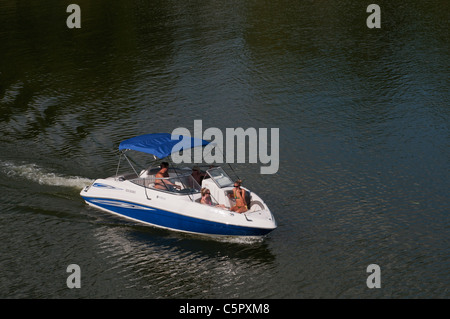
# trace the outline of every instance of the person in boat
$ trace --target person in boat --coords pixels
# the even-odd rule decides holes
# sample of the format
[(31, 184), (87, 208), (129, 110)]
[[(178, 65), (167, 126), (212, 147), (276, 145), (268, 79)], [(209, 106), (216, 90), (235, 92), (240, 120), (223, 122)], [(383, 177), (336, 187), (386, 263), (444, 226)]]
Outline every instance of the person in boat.
[(213, 204), (211, 199), (210, 190), (204, 187), (204, 188), (201, 189), (201, 197), (202, 195), (200, 202), (202, 204), (213, 206), (225, 209), (228, 209), (222, 204), (218, 205), (220, 204), (215, 205)]
[(192, 176), (200, 186), (202, 182), (206, 174), (200, 170), (201, 169), (197, 166), (194, 166), (192, 170)]
[(160, 170), (156, 173), (154, 187), (158, 189), (169, 190), (170, 190), (170, 186), (178, 189), (182, 188), (180, 186), (175, 184), (171, 182), (167, 179), (161, 179), (163, 178), (167, 178), (169, 177), (168, 170), (169, 165), (168, 162), (162, 162), (160, 168)]
[(231, 197), (235, 199), (236, 203), (230, 210), (239, 213), (243, 213), (247, 211), (248, 210), (245, 198), (245, 190), (240, 188), (242, 182), (241, 180), (237, 180), (234, 184), (233, 193)]

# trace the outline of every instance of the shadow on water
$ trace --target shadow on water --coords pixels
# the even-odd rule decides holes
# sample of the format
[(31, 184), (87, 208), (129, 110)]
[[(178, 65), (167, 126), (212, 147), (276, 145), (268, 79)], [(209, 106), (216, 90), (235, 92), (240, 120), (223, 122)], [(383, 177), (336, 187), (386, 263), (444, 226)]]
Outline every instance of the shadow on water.
[[(105, 271), (110, 270), (117, 274), (115, 282), (122, 282), (119, 287), (120, 293), (132, 297), (135, 293), (140, 297), (177, 298), (192, 298), (237, 297), (271, 295), (270, 289), (264, 286), (265, 278), (269, 278), (276, 263), (276, 258), (272, 253), (268, 240), (248, 242), (244, 240), (237, 242), (222, 239), (217, 240), (201, 236), (179, 233), (173, 231), (138, 225), (126, 220), (119, 220), (102, 212), (91, 211), (100, 218), (93, 222), (95, 228), (93, 237), (97, 243), (95, 246), (96, 254), (102, 260), (102, 264)], [(246, 287), (245, 292), (242, 292), (242, 287)]]
[(92, 209), (92, 213), (100, 213), (95, 224), (108, 227), (112, 231), (117, 230), (117, 235), (116, 239), (120, 242), (122, 236), (125, 242), (132, 241), (144, 246), (167, 246), (179, 251), (188, 252), (194, 254), (201, 254), (209, 258), (214, 258), (220, 256), (227, 256), (231, 258), (244, 259), (253, 259), (268, 262), (273, 262), (275, 257), (271, 252), (267, 240), (271, 241), (269, 235), (263, 238), (259, 237), (246, 238), (228, 237), (216, 237), (204, 235), (192, 234), (163, 229), (156, 227), (141, 225), (132, 221), (125, 220), (114, 216), (106, 216), (107, 213)]

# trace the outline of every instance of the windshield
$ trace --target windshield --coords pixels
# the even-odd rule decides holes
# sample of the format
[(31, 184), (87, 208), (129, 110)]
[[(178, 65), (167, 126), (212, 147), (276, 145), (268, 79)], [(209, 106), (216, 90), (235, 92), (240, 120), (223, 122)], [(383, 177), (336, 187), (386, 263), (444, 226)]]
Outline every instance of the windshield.
[(143, 178), (137, 178), (130, 181), (141, 186), (154, 189), (173, 193), (183, 195), (199, 193), (201, 188), (200, 186), (190, 174), (182, 174), (184, 175), (173, 176), (165, 178), (160, 178), (153, 175), (147, 176)]
[(233, 185), (233, 181), (231, 179), (221, 167), (218, 167), (207, 170), (207, 174), (212, 178), (217, 185), (217, 186), (221, 188)]

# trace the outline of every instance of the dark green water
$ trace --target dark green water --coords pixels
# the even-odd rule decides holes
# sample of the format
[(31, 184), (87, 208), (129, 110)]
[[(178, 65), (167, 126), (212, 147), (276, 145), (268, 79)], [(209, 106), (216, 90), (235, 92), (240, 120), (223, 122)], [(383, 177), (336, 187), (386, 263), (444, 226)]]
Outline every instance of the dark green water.
[[(356, 1), (76, 1), (81, 8), (81, 29), (68, 29), (66, 7), (74, 1), (0, 1), (0, 298), (449, 298), (449, 145), (450, 96), (449, 91), (449, 1), (409, 1), (399, 4), (378, 0), (381, 10), (381, 29), (366, 28), (367, 2)], [(280, 128), (280, 169), (276, 175), (259, 175), (260, 164), (235, 164), (235, 170), (245, 178), (245, 184), (263, 197), (275, 215), (279, 227), (262, 242), (216, 241), (140, 226), (87, 207), (79, 196), (80, 189), (96, 178), (114, 175), (118, 158), (115, 152), (120, 141), (136, 135), (155, 132), (170, 132), (180, 126), (192, 130), (195, 119), (202, 119), (203, 128)], [(82, 272), (81, 289), (68, 289), (66, 267), (78, 263)], [(381, 269), (381, 289), (368, 289), (366, 266), (377, 263)]]

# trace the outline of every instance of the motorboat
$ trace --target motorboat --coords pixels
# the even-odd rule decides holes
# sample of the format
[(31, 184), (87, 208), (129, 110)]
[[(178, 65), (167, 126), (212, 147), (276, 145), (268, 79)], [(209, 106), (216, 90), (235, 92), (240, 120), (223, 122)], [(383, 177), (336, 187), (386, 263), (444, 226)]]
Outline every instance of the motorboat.
[[(234, 181), (221, 166), (210, 166), (180, 167), (172, 162), (168, 169), (168, 177), (161, 177), (157, 174), (160, 169), (156, 164), (169, 157), (173, 152), (174, 146), (182, 140), (190, 142), (177, 147), (179, 151), (185, 151), (190, 148), (205, 146), (211, 142), (201, 139), (165, 133), (157, 133), (136, 136), (119, 143), (119, 162), (115, 175), (107, 178), (97, 179), (81, 190), (80, 194), (88, 205), (131, 220), (148, 225), (182, 232), (214, 236), (233, 236), (260, 237), (266, 235), (277, 227), (274, 216), (262, 198), (247, 188), (243, 187), (248, 210), (242, 214), (229, 210), (236, 204), (233, 195)], [(151, 166), (143, 166), (142, 170), (136, 169), (131, 160), (130, 151), (154, 155)], [(209, 189), (211, 196), (211, 205), (201, 203), (201, 188)], [(132, 172), (119, 173), (119, 169), (122, 157), (134, 168)]]

